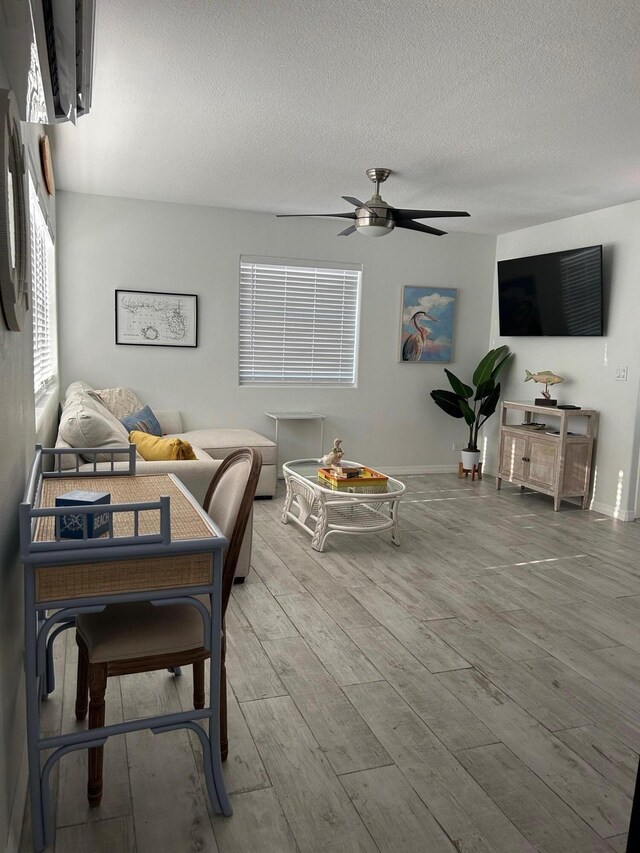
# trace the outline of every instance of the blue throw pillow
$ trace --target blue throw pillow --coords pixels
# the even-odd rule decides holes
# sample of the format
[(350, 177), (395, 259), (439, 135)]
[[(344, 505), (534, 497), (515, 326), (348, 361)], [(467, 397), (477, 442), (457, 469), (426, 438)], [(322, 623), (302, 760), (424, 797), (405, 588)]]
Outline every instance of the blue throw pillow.
[(161, 426), (149, 406), (145, 406), (143, 409), (120, 420), (127, 432), (138, 431), (157, 436), (162, 436)]

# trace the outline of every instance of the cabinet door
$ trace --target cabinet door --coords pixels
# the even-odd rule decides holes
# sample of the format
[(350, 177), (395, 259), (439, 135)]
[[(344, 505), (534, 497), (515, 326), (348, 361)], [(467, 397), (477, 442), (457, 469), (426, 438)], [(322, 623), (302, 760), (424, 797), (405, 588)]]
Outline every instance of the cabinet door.
[(512, 434), (507, 432), (503, 432), (501, 438), (499, 469), (499, 473), (501, 477), (511, 480), (522, 481), (526, 479), (527, 454), (528, 438)]
[(552, 490), (555, 486), (557, 474), (557, 461), (559, 449), (559, 442), (540, 440), (531, 437), (528, 455), (530, 459), (529, 463), (528, 480), (532, 485), (536, 484)]

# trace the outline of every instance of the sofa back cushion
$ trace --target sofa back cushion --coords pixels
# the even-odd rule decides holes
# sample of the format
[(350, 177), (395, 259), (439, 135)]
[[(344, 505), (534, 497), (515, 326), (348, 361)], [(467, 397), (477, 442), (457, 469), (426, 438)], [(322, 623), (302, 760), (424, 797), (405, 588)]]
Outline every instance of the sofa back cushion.
[[(103, 406), (87, 395), (78, 394), (72, 396), (70, 400), (66, 403), (62, 413), (59, 428), (60, 437), (72, 447), (99, 448), (124, 447), (128, 445), (128, 433), (124, 426)], [(111, 458), (109, 454), (98, 454), (97, 461), (107, 461)]]

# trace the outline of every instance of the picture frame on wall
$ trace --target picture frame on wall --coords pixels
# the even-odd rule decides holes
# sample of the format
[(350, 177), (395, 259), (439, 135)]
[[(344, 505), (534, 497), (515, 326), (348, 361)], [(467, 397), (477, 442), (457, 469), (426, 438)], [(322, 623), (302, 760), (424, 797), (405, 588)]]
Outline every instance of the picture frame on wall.
[(450, 363), (453, 358), (453, 334), (457, 289), (449, 288), (406, 285), (402, 287), (400, 342), (399, 360), (404, 363), (434, 363), (443, 364)]
[(191, 294), (115, 289), (115, 341), (117, 345), (163, 346), (176, 347), (197, 347), (197, 295)]

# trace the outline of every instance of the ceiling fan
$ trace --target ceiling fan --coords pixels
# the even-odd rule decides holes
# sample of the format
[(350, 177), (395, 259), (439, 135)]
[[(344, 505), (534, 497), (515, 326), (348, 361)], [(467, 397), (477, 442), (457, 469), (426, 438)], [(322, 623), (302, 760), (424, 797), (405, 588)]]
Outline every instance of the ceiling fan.
[(355, 206), (355, 211), (345, 213), (323, 214), (280, 214), (276, 216), (283, 217), (312, 216), (352, 219), (354, 223), (339, 233), (338, 236), (347, 236), (357, 231), (366, 236), (383, 236), (390, 233), (396, 227), (441, 236), (447, 232), (413, 221), (417, 219), (453, 217), (465, 217), (471, 215), (467, 212), (427, 210), (397, 209), (385, 202), (379, 194), (379, 186), (391, 175), (391, 170), (384, 168), (371, 168), (366, 171), (368, 177), (375, 185), (375, 191), (370, 200), (363, 202), (351, 196), (342, 196), (344, 200)]

